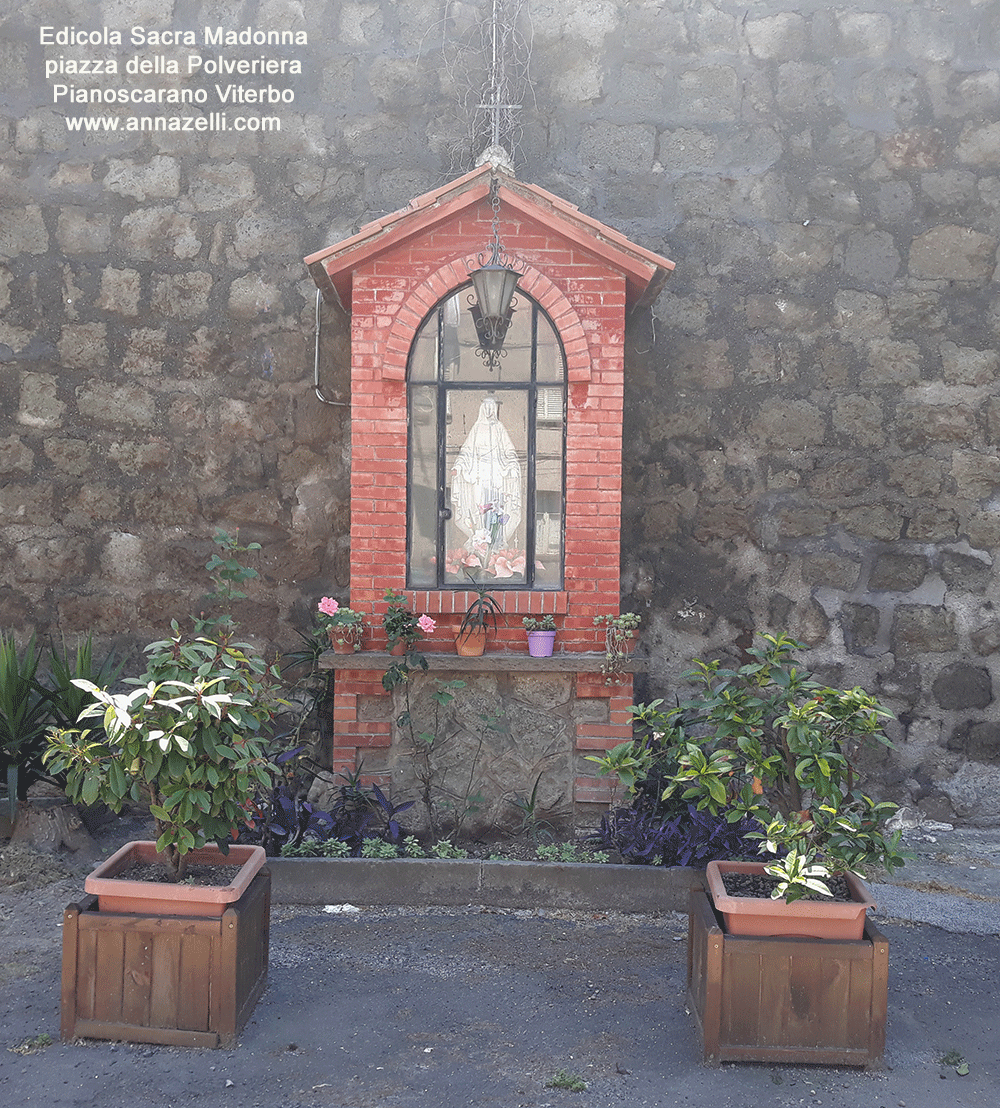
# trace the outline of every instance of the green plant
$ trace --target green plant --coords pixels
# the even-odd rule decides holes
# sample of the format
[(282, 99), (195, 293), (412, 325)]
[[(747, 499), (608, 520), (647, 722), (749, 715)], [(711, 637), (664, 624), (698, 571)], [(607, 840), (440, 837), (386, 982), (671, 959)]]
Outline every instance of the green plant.
[(553, 1088), (576, 1092), (581, 1092), (587, 1089), (587, 1083), (583, 1079), (564, 1070), (559, 1070), (546, 1084), (546, 1088)]
[(616, 616), (609, 614), (594, 616), (594, 627), (605, 627), (605, 660), (601, 668), (609, 684), (614, 683), (623, 671), (630, 654), (635, 631), (640, 622), (640, 616), (633, 612), (625, 612)]
[(390, 650), (398, 643), (404, 643), (408, 650), (422, 637), (432, 633), (436, 626), (435, 621), (426, 615), (417, 616), (410, 610), (404, 594), (387, 588), (383, 598), (389, 603), (383, 618), (383, 625)]
[(399, 857), (399, 850), (395, 844), (376, 838), (369, 838), (364, 840), (360, 854), (361, 858), (386, 859), (392, 859)]
[(52, 643), (49, 648), (48, 673), (45, 684), (50, 716), (57, 726), (67, 728), (75, 725), (83, 712), (92, 702), (92, 696), (76, 682), (87, 681), (102, 687), (109, 687), (119, 679), (124, 668), (124, 660), (117, 659), (114, 654), (106, 655), (99, 663), (94, 660), (92, 635), (88, 635), (85, 639), (80, 640), (72, 655), (63, 639), (61, 650)]
[(435, 842), (428, 848), (427, 856), (440, 859), (463, 859), (468, 857), (468, 852), (465, 850), (456, 846), (453, 842), (448, 839), (442, 839)]
[(235, 624), (233, 617), (225, 608), (234, 601), (248, 598), (241, 586), (259, 577), (257, 569), (243, 565), (240, 557), (258, 552), (262, 548), (258, 542), (240, 545), (238, 533), (235, 538), (222, 529), (218, 529), (212, 538), (222, 553), (214, 553), (205, 566), (214, 585), (213, 590), (205, 596), (205, 600), (224, 609), (218, 616), (207, 618), (204, 613), (195, 622), (196, 633), (210, 635), (219, 630), (231, 631)]
[(8, 800), (11, 820), (15, 817), (17, 795), (22, 773), (28, 768), (40, 773), (40, 762), (45, 746), (45, 735), (49, 722), (49, 702), (46, 691), (36, 677), (42, 653), (33, 634), (20, 651), (12, 635), (0, 632), (0, 749), (7, 767)]
[(339, 643), (352, 645), (355, 651), (360, 651), (365, 625), (365, 618), (363, 614), (342, 606), (332, 597), (322, 597), (318, 604), (317, 620), (324, 631)]
[(608, 863), (609, 855), (604, 852), (586, 849), (573, 842), (562, 843), (544, 844), (539, 845), (536, 850), (538, 858), (544, 861), (567, 863)]
[(534, 844), (544, 841), (551, 841), (554, 836), (551, 825), (542, 818), (538, 798), (538, 790), (542, 776), (540, 772), (536, 778), (530, 796), (526, 798), (517, 795), (509, 802), (521, 814), (521, 822), (517, 832), (526, 835)]
[(527, 632), (538, 631), (552, 631), (556, 630), (556, 626), (554, 616), (550, 614), (537, 618), (529, 616), (524, 617), (522, 621), (524, 628)]
[(266, 759), (263, 729), (282, 704), (271, 689), (279, 674), (247, 644), (231, 642), (227, 636), (184, 638), (174, 622), (172, 637), (147, 645), (147, 671), (128, 682), (138, 687), (128, 693), (113, 693), (85, 679), (75, 682), (94, 697), (82, 717), (101, 720), (104, 729), (84, 728), (56, 729), (50, 736), (45, 761), (54, 772), (65, 772), (69, 798), (91, 804), (100, 800), (117, 813), (126, 800), (147, 801), (157, 828), (157, 850), (165, 854), (178, 881), (184, 877), (187, 853), (213, 839), (225, 853), (237, 826), (244, 822), (258, 786), (270, 787), (276, 768)]
[(497, 617), (503, 615), (501, 606), (495, 597), (486, 589), (477, 584), (470, 573), (471, 584), (477, 594), (476, 599), (471, 602), (466, 611), (459, 627), (457, 637), (462, 637), (469, 634), (487, 633), (491, 627), (495, 634), (497, 627)]
[(664, 797), (677, 793), (716, 814), (724, 811), (730, 823), (749, 816), (762, 826), (754, 835), (776, 859), (766, 870), (780, 882), (773, 896), (791, 901), (816, 891), (829, 895), (825, 877), (878, 864), (891, 871), (904, 863), (898, 833), (886, 834), (885, 823), (897, 808), (893, 803), (875, 801), (859, 790), (859, 756), (871, 741), (891, 746), (881, 727), (892, 715), (861, 688), (838, 690), (813, 681), (809, 673), (795, 665), (792, 655), (801, 645), (784, 636), (763, 635), (763, 646), (748, 649), (749, 662), (734, 670), (723, 668), (720, 662), (699, 662), (688, 676), (700, 688), (696, 696), (665, 715), (669, 725), (682, 731), (678, 769), (664, 790)]
[(615, 776), (620, 784), (631, 794), (635, 792), (640, 782), (647, 777), (654, 758), (654, 753), (643, 740), (629, 740), (617, 745), (603, 755), (586, 755), (586, 760), (597, 764), (599, 773), (603, 776)]

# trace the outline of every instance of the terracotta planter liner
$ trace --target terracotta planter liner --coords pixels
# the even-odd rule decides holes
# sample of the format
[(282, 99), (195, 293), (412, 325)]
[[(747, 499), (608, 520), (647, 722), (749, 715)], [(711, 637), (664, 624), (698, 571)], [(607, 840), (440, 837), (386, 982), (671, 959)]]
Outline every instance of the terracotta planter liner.
[(706, 867), (706, 883), (716, 909), (723, 915), (727, 933), (735, 935), (799, 937), (847, 940), (859, 940), (863, 937), (867, 910), (877, 906), (861, 879), (850, 873), (845, 875), (854, 898), (851, 902), (798, 900), (789, 904), (782, 900), (730, 896), (725, 891), (721, 873), (763, 874), (765, 862), (726, 862), (712, 861)]
[(189, 864), (227, 865), (233, 868), (233, 877), (226, 886), (197, 886), (167, 882), (136, 881), (116, 876), (126, 870), (134, 862), (158, 864), (161, 860), (152, 841), (135, 841), (127, 843), (91, 872), (85, 881), (85, 891), (98, 897), (99, 911), (130, 914), (150, 914), (210, 918), (221, 917), (228, 906), (241, 898), (255, 876), (267, 862), (263, 846), (231, 845), (228, 855), (222, 855), (217, 846), (207, 846), (188, 853)]

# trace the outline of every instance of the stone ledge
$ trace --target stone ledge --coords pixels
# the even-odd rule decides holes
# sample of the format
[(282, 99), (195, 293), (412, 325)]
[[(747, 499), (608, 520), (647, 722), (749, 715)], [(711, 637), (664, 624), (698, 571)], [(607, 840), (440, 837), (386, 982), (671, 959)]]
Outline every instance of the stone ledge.
[(419, 859), (382, 860), (372, 859), (269, 858), (274, 902), (287, 904), (426, 905), (449, 906), (475, 904), (492, 907), (630, 911), (635, 912), (686, 911), (688, 892), (692, 885), (703, 886), (704, 872), (686, 867), (669, 868), (609, 864)]
[[(429, 670), (460, 672), (556, 672), (587, 673), (600, 672), (606, 656), (603, 652), (556, 653), (550, 657), (536, 658), (525, 653), (503, 652), (488, 652), (482, 656), (472, 657), (461, 656), (455, 653), (440, 653), (419, 651), (427, 661)], [(377, 651), (363, 651), (352, 654), (338, 654), (333, 651), (326, 651), (320, 655), (318, 665), (321, 670), (337, 669), (350, 670), (386, 670), (400, 661), (399, 657)], [(649, 665), (646, 659), (630, 658), (623, 668), (626, 673), (644, 672)]]

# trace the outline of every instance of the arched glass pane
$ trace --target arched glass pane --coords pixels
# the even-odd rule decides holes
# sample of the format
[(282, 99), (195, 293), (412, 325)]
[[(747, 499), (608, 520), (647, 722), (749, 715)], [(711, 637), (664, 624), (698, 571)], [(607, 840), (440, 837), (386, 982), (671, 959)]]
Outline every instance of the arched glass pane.
[(492, 369), (476, 352), (478, 341), (469, 306), (469, 288), (452, 293), (425, 319), (412, 346), (409, 369), (408, 581), (412, 587), (468, 587), (471, 581), (491, 587), (560, 588), (562, 579), (565, 472), (565, 364), (561, 345), (550, 321), (531, 299), (520, 294), (504, 343), (504, 355)]

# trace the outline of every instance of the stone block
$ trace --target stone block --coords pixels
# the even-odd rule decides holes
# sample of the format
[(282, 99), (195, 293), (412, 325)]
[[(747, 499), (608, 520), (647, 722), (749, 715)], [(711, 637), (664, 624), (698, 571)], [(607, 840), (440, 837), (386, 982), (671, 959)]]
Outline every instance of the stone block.
[(787, 623), (791, 637), (803, 643), (810, 648), (816, 648), (828, 638), (830, 627), (830, 620), (822, 606), (814, 599), (809, 599), (803, 603), (796, 605)]
[(45, 441), (44, 450), (46, 455), (57, 469), (72, 476), (81, 477), (92, 472), (93, 462), (90, 445), (86, 440), (70, 438), (50, 438)]
[(889, 672), (877, 675), (877, 683), (880, 694), (895, 700), (900, 700), (912, 705), (920, 701), (922, 690), (921, 667), (915, 660), (897, 659), (894, 668)]
[[(672, 175), (679, 175), (709, 171), (715, 164), (718, 141), (715, 135), (705, 131), (681, 128), (665, 133), (660, 137), (659, 152), (659, 162), (665, 171)], [(639, 144), (639, 151), (631, 156), (627, 165), (638, 165), (638, 158), (645, 158), (648, 146), (649, 154), (649, 166), (638, 168), (632, 171), (647, 171), (652, 166), (653, 147), (646, 142), (643, 128), (639, 128), (639, 133), (635, 138)], [(599, 157), (603, 148), (598, 141), (601, 131), (589, 138), (590, 145), (596, 148), (592, 157)], [(613, 162), (592, 162), (588, 160), (586, 164), (616, 164)]]
[(47, 527), (53, 523), (53, 504), (54, 488), (51, 482), (34, 482), (30, 483), (9, 483), (0, 485), (0, 527), (10, 534), (9, 529), (15, 526), (28, 528), (40, 526)]
[(910, 518), (906, 534), (907, 539), (919, 542), (944, 542), (954, 540), (958, 532), (958, 519), (954, 509), (935, 505), (929, 505), (917, 509)]
[(68, 255), (96, 253), (106, 252), (110, 246), (111, 238), (110, 220), (109, 215), (91, 212), (84, 208), (75, 206), (68, 206), (61, 209), (57, 223), (57, 238), (61, 251)]
[(922, 367), (922, 359), (921, 350), (917, 343), (909, 340), (899, 341), (886, 338), (875, 338), (868, 344), (866, 350), (868, 367), (862, 374), (864, 379), (878, 385), (908, 385), (916, 383), (921, 379)]
[(941, 464), (935, 460), (922, 455), (909, 455), (904, 457), (891, 459), (887, 462), (887, 485), (900, 488), (908, 497), (918, 498), (937, 495), (941, 489), (943, 476)]
[(947, 743), (947, 749), (961, 752), (964, 757), (972, 761), (988, 765), (1000, 765), (1000, 723), (992, 721), (967, 721), (955, 729)]
[(134, 317), (138, 315), (141, 295), (141, 276), (136, 270), (107, 267), (101, 271), (100, 295), (96, 303), (96, 307), (126, 317)]
[(21, 437), (13, 434), (5, 439), (0, 439), (0, 475), (7, 477), (16, 473), (27, 475), (33, 471), (35, 457), (34, 453)]
[(983, 282), (990, 278), (995, 262), (996, 238), (959, 225), (942, 225), (932, 228), (914, 239), (910, 249), (909, 264), (910, 275), (919, 279)]
[(826, 431), (824, 414), (808, 401), (773, 399), (765, 402), (753, 418), (750, 425), (751, 434), (766, 447), (797, 450), (816, 445), (824, 441)]
[(0, 207), (0, 258), (11, 259), (23, 253), (38, 255), (46, 253), (49, 248), (49, 238), (40, 208), (33, 204), (22, 204), (10, 207)]
[(843, 629), (845, 645), (849, 653), (856, 654), (867, 652), (876, 646), (880, 624), (880, 612), (875, 606), (855, 603), (847, 603), (841, 608), (840, 617)]
[(883, 13), (836, 10), (834, 16), (837, 35), (836, 48), (829, 51), (828, 56), (872, 58), (883, 56), (888, 50), (893, 40), (893, 26), (891, 16)]
[(993, 499), (1000, 484), (1000, 458), (996, 454), (974, 451), (954, 451), (952, 457), (952, 474), (954, 478), (958, 495), (963, 498), (973, 500)]
[(256, 182), (253, 171), (247, 163), (238, 161), (206, 163), (198, 166), (192, 171), (186, 196), (186, 202), (194, 210), (200, 212), (214, 211), (232, 207), (244, 208), (256, 194)]
[(947, 550), (941, 555), (939, 569), (942, 577), (948, 587), (974, 593), (983, 593), (993, 580), (993, 566), (979, 558)]
[(895, 223), (906, 219), (912, 209), (914, 202), (913, 188), (905, 181), (889, 181), (879, 185), (877, 193), (877, 206), (880, 219), (887, 223)]
[(887, 166), (894, 171), (918, 169), (922, 170), (935, 168), (943, 159), (945, 147), (944, 137), (939, 130), (931, 128), (913, 128), (895, 132), (884, 140), (882, 146), (882, 157)]
[(856, 560), (839, 554), (829, 553), (816, 553), (803, 556), (801, 573), (804, 583), (814, 586), (849, 591), (855, 587), (859, 578), (860, 566)]
[(890, 504), (861, 505), (838, 513), (837, 519), (849, 533), (864, 539), (871, 539), (882, 542), (893, 542), (900, 538), (902, 527), (902, 515), (899, 509)]
[(20, 401), (17, 419), (19, 424), (29, 427), (41, 429), (53, 429), (61, 426), (67, 405), (58, 398), (58, 382), (56, 376), (49, 374), (28, 372), (21, 375), (20, 390)]
[(901, 605), (896, 609), (893, 633), (893, 649), (895, 653), (948, 652), (958, 649), (958, 637), (953, 613), (941, 608), (924, 605)]
[(178, 197), (180, 193), (180, 162), (175, 158), (156, 154), (145, 164), (111, 158), (108, 163), (108, 171), (103, 181), (104, 190), (128, 197), (141, 203)]
[(791, 115), (815, 114), (833, 106), (836, 101), (834, 75), (828, 67), (789, 60), (779, 65), (776, 99), (778, 106)]
[(978, 628), (970, 634), (970, 642), (975, 652), (981, 656), (989, 656), (1000, 650), (1000, 620), (991, 620)]
[(680, 389), (721, 389), (730, 387), (733, 382), (733, 367), (728, 357), (729, 345), (725, 339), (707, 341), (685, 340), (678, 342), (671, 357), (671, 367), (676, 387)]
[(202, 245), (193, 218), (175, 212), (171, 207), (142, 208), (122, 218), (122, 248), (126, 256), (153, 261), (161, 256), (186, 260), (194, 257), (201, 251)]
[(965, 523), (965, 532), (970, 543), (976, 549), (992, 551), (1000, 546), (1000, 512), (994, 511), (985, 511), (972, 514)]
[(967, 122), (963, 127), (956, 149), (956, 155), (961, 162), (979, 167), (1000, 167), (1000, 121), (981, 124), (977, 122)]
[(836, 500), (854, 496), (871, 488), (872, 482), (872, 467), (869, 459), (862, 457), (842, 458), (833, 464), (819, 467), (808, 477), (808, 486), (817, 497), (826, 500)]
[(212, 275), (206, 272), (193, 271), (184, 273), (155, 276), (151, 300), (151, 308), (156, 312), (173, 319), (193, 319), (206, 313), (208, 309), (208, 299), (213, 283)]
[(995, 350), (979, 350), (972, 347), (961, 347), (951, 342), (942, 343), (941, 350), (944, 379), (948, 384), (957, 385), (981, 386), (995, 382), (1000, 366), (1000, 354)]
[(145, 428), (152, 426), (155, 416), (155, 400), (152, 394), (146, 390), (134, 385), (114, 385), (98, 382), (79, 387), (76, 391), (78, 410), (81, 416), (109, 425)]
[(932, 693), (939, 707), (950, 710), (970, 710), (986, 708), (992, 701), (992, 682), (989, 670), (984, 667), (977, 667), (964, 662), (957, 662), (943, 668), (934, 679), (932, 686)]
[(169, 349), (166, 328), (139, 328), (130, 332), (128, 336), (128, 344), (122, 360), (122, 369), (127, 374), (145, 376), (162, 374), (165, 360)]
[(851, 184), (830, 174), (824, 173), (815, 175), (808, 183), (807, 190), (810, 201), (810, 211), (814, 216), (839, 223), (855, 224), (861, 221), (861, 205), (857, 194)]
[(948, 315), (941, 292), (917, 292), (897, 289), (891, 293), (888, 299), (889, 320), (895, 328), (918, 331), (922, 336), (942, 329), (948, 324)]
[(911, 403), (901, 405), (897, 415), (896, 434), (897, 440), (904, 451), (917, 450), (940, 444), (967, 443), (973, 440), (977, 432), (976, 414), (972, 408), (964, 404), (916, 404)]
[(834, 429), (847, 437), (850, 442), (859, 446), (881, 446), (885, 440), (884, 424), (885, 418), (881, 404), (873, 398), (855, 394), (837, 396), (835, 403), (832, 418)]
[(889, 232), (880, 230), (855, 231), (849, 236), (844, 255), (843, 269), (848, 277), (864, 285), (884, 285), (893, 280), (899, 271), (902, 260), (894, 238)]
[(908, 592), (918, 587), (924, 579), (929, 567), (925, 556), (895, 552), (884, 552), (877, 556), (869, 577), (869, 588), (876, 591)]

